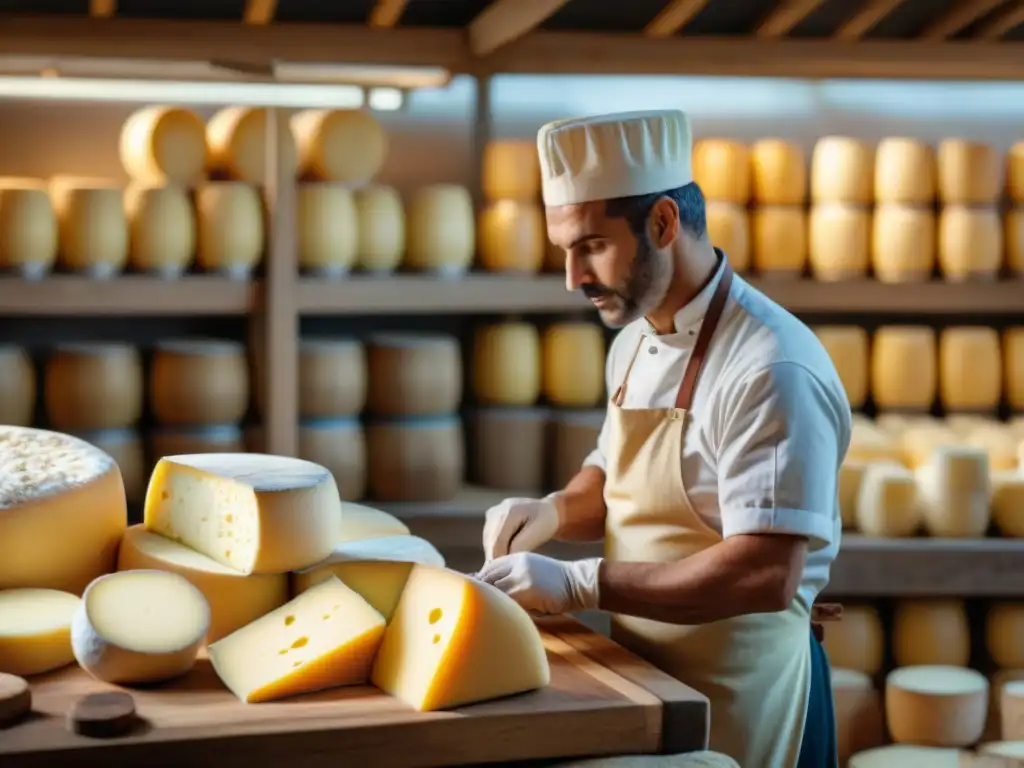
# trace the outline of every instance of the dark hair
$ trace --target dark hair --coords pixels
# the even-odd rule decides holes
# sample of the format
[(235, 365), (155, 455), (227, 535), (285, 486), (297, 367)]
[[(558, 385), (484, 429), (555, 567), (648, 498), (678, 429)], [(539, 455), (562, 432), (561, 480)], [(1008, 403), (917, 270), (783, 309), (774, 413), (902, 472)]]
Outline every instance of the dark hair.
[(634, 234), (639, 238), (645, 234), (649, 216), (654, 205), (663, 197), (670, 197), (676, 204), (679, 211), (680, 226), (693, 237), (699, 239), (706, 234), (707, 226), (705, 201), (702, 191), (695, 181), (680, 187), (657, 193), (611, 199), (606, 202), (606, 215), (615, 218), (625, 218)]

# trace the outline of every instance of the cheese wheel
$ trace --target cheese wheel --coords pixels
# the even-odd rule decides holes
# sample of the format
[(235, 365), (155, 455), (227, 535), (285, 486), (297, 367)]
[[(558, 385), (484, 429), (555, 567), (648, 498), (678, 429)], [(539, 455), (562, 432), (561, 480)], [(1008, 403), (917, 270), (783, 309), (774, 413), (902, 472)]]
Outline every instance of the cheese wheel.
[(844, 461), (840, 468), (838, 476), (838, 495), (842, 524), (845, 529), (852, 529), (856, 527), (857, 511), (861, 486), (867, 463), (858, 461)]
[(858, 671), (834, 667), (831, 671), (831, 681), (836, 730), (836, 745), (840, 765), (845, 765), (850, 756), (863, 750), (880, 746), (886, 742), (880, 695), (867, 675)]
[(1005, 330), (1002, 340), (1004, 384), (1007, 400), (1011, 408), (1016, 411), (1024, 411), (1024, 326), (1014, 326)]
[(306, 182), (298, 185), (297, 190), (296, 210), (298, 231), (298, 262), (301, 269), (323, 276), (338, 277), (346, 274), (355, 266), (358, 250), (358, 218), (353, 194), (349, 189), (337, 182)]
[(119, 143), (120, 161), (127, 175), (134, 180), (157, 184), (166, 183), (193, 185), (202, 178), (206, 163), (205, 123), (195, 112), (181, 107), (151, 106), (135, 111), (122, 126)]
[(971, 669), (945, 665), (920, 665), (895, 669), (886, 677), (885, 698), (886, 719), (892, 739), (897, 742), (924, 746), (965, 747), (975, 743), (980, 737), (984, 728), (988, 702), (988, 681), (983, 675)]
[(829, 136), (819, 139), (815, 144), (811, 160), (811, 200), (816, 203), (841, 203), (865, 205), (874, 202), (874, 152), (871, 146), (864, 142), (852, 138), (839, 136)]
[(389, 502), (418, 502), (447, 501), (455, 497), (463, 484), (465, 476), (464, 440), (461, 419), (457, 416), (436, 416), (388, 421), (373, 421), (367, 427), (368, 479), (369, 494), (373, 499)]
[(75, 343), (59, 345), (46, 362), (44, 386), (44, 401), (49, 423), (57, 429), (71, 431), (124, 428), (134, 425), (141, 417), (144, 389), (141, 357), (134, 346), (118, 343)]
[(265, 246), (264, 205), (257, 188), (244, 182), (213, 181), (204, 183), (196, 189), (195, 196), (197, 216), (197, 265), (204, 270), (222, 272), (232, 278), (241, 279), (247, 278), (262, 259)]
[(367, 469), (366, 444), (362, 427), (357, 418), (338, 418), (340, 419), (306, 420), (300, 424), (298, 432), (298, 457), (326, 467), (333, 476), (338, 487), (341, 500), (354, 501), (365, 497)]
[(936, 263), (936, 221), (934, 213), (930, 209), (914, 208), (898, 204), (881, 204), (875, 207), (872, 222), (871, 261), (874, 274), (879, 281), (887, 283), (917, 282), (930, 279)]
[(156, 420), (165, 425), (192, 426), (231, 424), (241, 420), (249, 405), (249, 383), (248, 368), (244, 347), (237, 342), (225, 340), (185, 339), (158, 341), (152, 360), (149, 384), (150, 405)]
[(807, 199), (807, 172), (805, 155), (802, 148), (797, 144), (780, 139), (767, 138), (755, 142), (750, 149), (752, 169), (752, 183), (753, 201), (761, 205), (774, 206), (791, 206), (802, 205)]
[(867, 273), (870, 263), (871, 216), (868, 210), (841, 204), (816, 204), (811, 209), (808, 231), (808, 257), (812, 273), (817, 280), (829, 282), (863, 278)]
[(880, 462), (866, 467), (861, 484), (856, 511), (856, 526), (863, 533), (870, 536), (893, 538), (911, 536), (917, 531), (923, 521), (914, 474), (909, 469), (894, 463)]
[(355, 109), (307, 110), (294, 114), (291, 119), (291, 127), (295, 137), (298, 153), (300, 174), (306, 177), (347, 183), (351, 185), (362, 185), (372, 180), (383, 167), (388, 151), (388, 138), (379, 122), (367, 111)]
[(540, 396), (542, 379), (541, 350), (540, 334), (535, 324), (523, 322), (506, 322), (479, 326), (475, 331), (473, 351), (473, 392), (475, 400), (482, 404), (512, 406), (526, 406), (534, 404)]
[(936, 155), (932, 147), (914, 139), (898, 137), (883, 138), (876, 146), (875, 155), (874, 196), (877, 203), (884, 204), (931, 205), (937, 194), (937, 172)]
[(74, 661), (70, 635), (72, 617), (81, 601), (77, 595), (57, 590), (23, 588), (19, 589), (0, 590), (0, 672), (13, 675), (28, 676), (44, 673), (68, 665)]
[(877, 329), (872, 342), (871, 389), (874, 401), (879, 408), (888, 409), (925, 411), (931, 408), (936, 396), (938, 387), (938, 356), (935, 331), (928, 326), (884, 326)]
[(605, 338), (600, 326), (587, 322), (561, 322), (547, 327), (542, 334), (542, 391), (551, 404), (562, 407), (592, 407), (599, 403), (605, 391)]
[(58, 223), (46, 184), (40, 180), (30, 179), (0, 178), (0, 270), (12, 270), (27, 279), (38, 279), (50, 272), (56, 262), (58, 253)]
[(906, 600), (897, 602), (894, 609), (892, 633), (892, 647), (894, 660), (897, 666), (934, 665), (966, 666), (970, 658), (970, 629), (963, 602), (959, 600)]
[(475, 217), (472, 199), (468, 189), (455, 184), (437, 184), (418, 188), (408, 200), (404, 265), (410, 269), (436, 271), (446, 275), (458, 275), (468, 270), (472, 263), (476, 244)]
[(341, 512), (337, 487), (329, 471), (320, 465), (290, 457), (240, 453), (173, 455), (160, 459), (153, 471), (145, 500), (144, 523), (147, 530), (179, 542), (243, 574), (276, 573), (308, 567), (326, 557), (340, 532)]
[(887, 461), (899, 464), (903, 461), (903, 452), (899, 441), (891, 435), (882, 431), (870, 424), (854, 423), (851, 430), (851, 440), (844, 462), (853, 462), (870, 463)]
[(959, 750), (933, 747), (896, 744), (868, 750), (852, 756), (847, 764), (847, 768), (963, 768), (962, 757), (963, 753)]
[(481, 211), (477, 230), (480, 264), (485, 270), (493, 272), (538, 273), (542, 268), (547, 240), (545, 220), (542, 208), (534, 202), (521, 202), (506, 199), (493, 202)]
[(862, 407), (868, 395), (870, 360), (869, 339), (867, 331), (863, 327), (851, 326), (819, 326), (814, 329), (816, 335), (827, 351), (839, 375), (852, 408), (856, 409)]
[(998, 209), (994, 206), (981, 208), (956, 205), (944, 205), (939, 216), (938, 241), (938, 262), (944, 278), (953, 281), (973, 279), (996, 279), (1002, 266), (1003, 248), (1003, 228)]
[(159, 535), (146, 531), (143, 525), (132, 525), (126, 532), (119, 549), (117, 567), (119, 571), (154, 570), (178, 574), (186, 579), (202, 593), (210, 606), (210, 624), (206, 636), (206, 642), (214, 642), (282, 605), (288, 600), (288, 574), (244, 575), (184, 545)]
[(1006, 192), (1012, 202), (1019, 203), (1024, 203), (1024, 139), (1013, 144), (1007, 152), (1006, 161)]
[(409, 528), (397, 518), (390, 514), (368, 506), (347, 502), (342, 502), (342, 530), (336, 544), (364, 539), (381, 538), (410, 534)]
[(367, 409), (377, 416), (402, 417), (455, 413), (462, 399), (463, 375), (461, 351), (457, 337), (441, 334), (378, 334), (367, 339), (369, 382)]
[(190, 265), (196, 249), (196, 215), (188, 190), (180, 186), (135, 183), (126, 190), (124, 196), (125, 212), (129, 227), (129, 263), (134, 270), (156, 273), (171, 278), (181, 275)]
[(210, 626), (210, 607), (202, 593), (180, 574), (154, 570), (130, 570), (101, 576), (88, 586), (72, 619), (71, 638), (74, 655), (81, 667), (94, 677), (105, 682), (122, 685), (160, 682), (183, 675), (194, 666), (198, 652)]
[(999, 333), (995, 329), (981, 326), (952, 326), (943, 330), (939, 337), (939, 394), (943, 407), (948, 410), (980, 410), (993, 411), (998, 408), (1001, 397), (1003, 376)]
[(116, 184), (106, 180), (69, 177), (54, 177), (50, 183), (50, 192), (59, 232), (59, 245), (58, 262), (65, 270), (82, 272), (97, 279), (107, 279), (124, 269), (128, 259), (129, 239), (128, 224), (123, 205), (123, 190)]
[(598, 437), (606, 416), (604, 408), (584, 411), (552, 411), (550, 417), (552, 426), (551, 451), (551, 487), (563, 489), (580, 470), (586, 457), (597, 448)]
[(736, 141), (719, 138), (709, 138), (694, 142), (692, 154), (692, 168), (694, 180), (699, 186), (706, 200), (728, 203), (738, 206), (746, 206), (750, 199), (752, 170), (750, 153), (745, 145)]
[(300, 341), (299, 358), (299, 408), (300, 416), (307, 419), (355, 416), (361, 412), (367, 401), (368, 377), (366, 353), (362, 343), (356, 339), (336, 338), (311, 338)]
[(1019, 278), (1024, 276), (1024, 207), (1009, 210), (1006, 212), (1004, 224), (1004, 240), (1006, 264), (1012, 276)]
[(850, 604), (844, 605), (842, 620), (829, 626), (823, 645), (832, 667), (845, 669), (868, 676), (874, 676), (881, 671), (885, 654), (884, 634), (880, 617), (876, 608), (871, 605)]
[(806, 267), (808, 255), (808, 238), (806, 213), (802, 207), (764, 206), (755, 209), (752, 214), (751, 224), (753, 245), (752, 258), (755, 270), (761, 275), (767, 277), (800, 277)]
[(998, 426), (1002, 424), (993, 416), (966, 412), (964, 413), (949, 413), (945, 415), (941, 422), (944, 426), (953, 432), (959, 437), (965, 439), (972, 433), (980, 429)]
[(750, 268), (751, 258), (750, 237), (750, 223), (747, 209), (733, 203), (708, 200), (706, 206), (707, 233), (711, 244), (725, 253), (733, 269), (738, 272), (745, 272)]
[(17, 346), (0, 344), (0, 424), (19, 426), (27, 426), (32, 423), (36, 404), (36, 376), (32, 360), (24, 349)]
[(114, 429), (80, 432), (75, 435), (108, 454), (116, 461), (123, 480), (127, 502), (132, 505), (140, 503), (144, 498), (148, 475), (143, 444), (139, 435), (134, 429)]
[(1011, 471), (1005, 471), (994, 473), (991, 479), (992, 496), (991, 503), (992, 519), (1002, 535), (1015, 538), (1024, 538), (1024, 472), (1018, 469)]
[(909, 429), (920, 427), (928, 427), (939, 426), (945, 422), (927, 414), (907, 413), (889, 413), (879, 413), (873, 423), (878, 429), (896, 439), (901, 439), (904, 432)]
[(539, 494), (545, 489), (547, 414), (545, 410), (532, 408), (489, 408), (477, 410), (473, 415), (471, 449), (473, 482), (481, 486), (524, 493)]
[(904, 464), (914, 470), (921, 468), (931, 460), (934, 453), (938, 448), (962, 445), (962, 439), (954, 432), (938, 421), (934, 424), (924, 424), (910, 427), (904, 431), (901, 440)]
[(401, 198), (396, 190), (390, 187), (372, 185), (357, 190), (354, 197), (357, 216), (357, 232), (358, 242), (356, 264), (362, 269), (374, 272), (389, 272), (395, 270), (401, 262), (405, 251), (405, 212)]
[(937, 153), (938, 198), (942, 203), (971, 205), (996, 203), (1000, 197), (1004, 188), (1001, 159), (995, 148), (991, 145), (957, 139), (948, 139), (939, 143)]
[(209, 453), (230, 453), (241, 452), (246, 449), (242, 430), (237, 425), (210, 425), (201, 427), (162, 427), (154, 429), (150, 434), (150, 456), (154, 463), (164, 457), (186, 454)]
[[(266, 167), (267, 137), (267, 109), (244, 106), (233, 106), (220, 109), (206, 123), (205, 132), (207, 159), (207, 166), (213, 176), (240, 181), (260, 186), (267, 184)], [(279, 121), (278, 126), (278, 162), (282, 164), (291, 178), (296, 174), (298, 158), (295, 138), (288, 121)]]
[(985, 734), (982, 740), (991, 741), (1001, 738), (1002, 725), (1001, 720), (1001, 701), (1003, 689), (1007, 683), (1024, 681), (1024, 669), (1004, 669), (995, 671), (989, 678), (990, 684), (989, 710)]
[(490, 140), (484, 147), (481, 160), (481, 176), (483, 192), (489, 201), (506, 200), (520, 202), (535, 202), (540, 196), (541, 189), (539, 159), (535, 141), (507, 140)]
[(990, 495), (988, 455), (983, 449), (957, 446), (938, 446), (933, 450), (930, 460), (917, 471), (919, 495), (926, 531), (931, 535), (946, 538), (979, 538), (984, 536), (990, 521)]
[(989, 656), (994, 663), (1001, 668), (1016, 669), (1024, 668), (1024, 646), (1021, 641), (1024, 636), (1024, 604), (1018, 603), (1001, 602), (990, 605), (986, 621), (986, 646)]
[(1020, 444), (1020, 439), (1010, 429), (1005, 427), (1000, 422), (996, 422), (992, 425), (980, 426), (964, 436), (964, 445), (982, 450), (987, 454), (989, 467), (993, 472), (1013, 470), (1018, 467), (1018, 451)]

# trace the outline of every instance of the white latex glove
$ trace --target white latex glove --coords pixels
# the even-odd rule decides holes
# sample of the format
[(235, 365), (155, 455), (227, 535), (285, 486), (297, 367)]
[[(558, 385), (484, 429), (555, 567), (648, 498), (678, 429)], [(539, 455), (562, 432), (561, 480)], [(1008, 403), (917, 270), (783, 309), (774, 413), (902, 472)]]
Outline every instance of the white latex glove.
[(558, 494), (551, 494), (541, 499), (510, 498), (487, 510), (483, 532), (483, 547), (487, 561), (512, 553), (534, 550), (551, 540), (557, 533), (560, 521), (556, 500)]
[(514, 599), (521, 607), (533, 613), (553, 615), (597, 608), (599, 603), (598, 571), (603, 558), (594, 558), (574, 561), (562, 561), (531, 552), (520, 552), (495, 559), (486, 563), (476, 577), (496, 587)]

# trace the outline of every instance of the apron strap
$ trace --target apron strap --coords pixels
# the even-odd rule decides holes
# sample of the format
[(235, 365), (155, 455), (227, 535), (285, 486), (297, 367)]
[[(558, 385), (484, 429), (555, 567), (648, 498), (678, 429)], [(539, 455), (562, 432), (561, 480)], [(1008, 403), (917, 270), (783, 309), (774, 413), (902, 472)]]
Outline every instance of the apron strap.
[(625, 392), (626, 387), (631, 370), (639, 354), (641, 348), (646, 338), (646, 334), (641, 334), (633, 354), (628, 364), (621, 383), (613, 395), (612, 400), (616, 406), (621, 407), (624, 400)]
[(731, 289), (733, 278), (733, 272), (723, 253), (724, 266), (722, 274), (710, 302), (701, 326), (695, 346), (688, 363), (677, 395), (675, 407), (680, 409), (691, 410), (695, 391), (707, 354), (712, 338), (717, 328)]

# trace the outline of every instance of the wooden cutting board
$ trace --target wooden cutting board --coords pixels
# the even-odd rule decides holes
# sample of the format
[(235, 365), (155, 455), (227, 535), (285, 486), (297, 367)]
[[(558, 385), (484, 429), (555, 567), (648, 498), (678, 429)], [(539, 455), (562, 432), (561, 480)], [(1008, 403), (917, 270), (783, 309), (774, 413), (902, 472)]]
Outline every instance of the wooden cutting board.
[(66, 726), (67, 713), (83, 695), (117, 689), (96, 681), (75, 666), (31, 679), (34, 709), (25, 721), (0, 732), (0, 764), (5, 768), (101, 766), (105, 768), (340, 768), (415, 768), (467, 765), (562, 757), (692, 751), (705, 748), (709, 722), (708, 699), (569, 617), (539, 620), (551, 667), (552, 684), (542, 690), (445, 712), (420, 713), (371, 687), (341, 688), (279, 702), (244, 705), (222, 686), (205, 657), (188, 676), (163, 686), (132, 690), (141, 725), (132, 733), (118, 738), (99, 739), (73, 734)]

